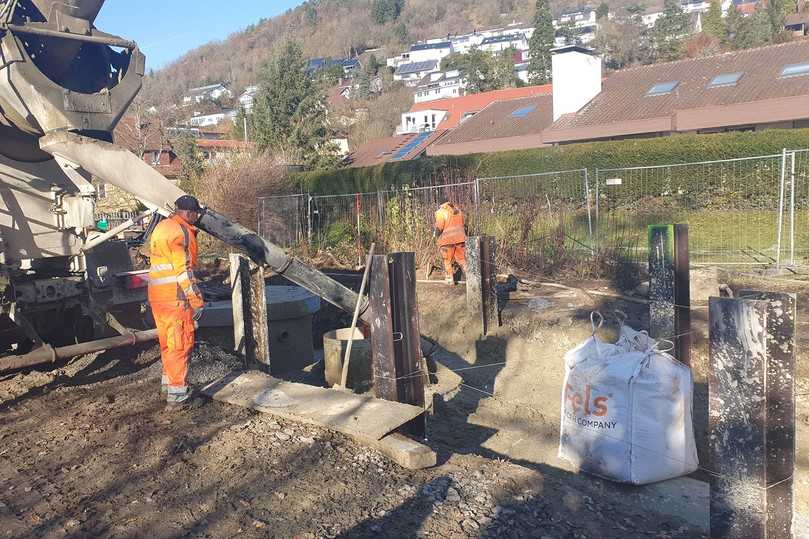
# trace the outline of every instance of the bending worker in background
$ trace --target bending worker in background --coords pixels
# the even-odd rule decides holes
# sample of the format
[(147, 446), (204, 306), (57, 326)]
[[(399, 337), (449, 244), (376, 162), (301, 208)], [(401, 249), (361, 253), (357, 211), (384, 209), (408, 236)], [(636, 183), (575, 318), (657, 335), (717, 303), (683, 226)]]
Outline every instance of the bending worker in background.
[(204, 303), (193, 273), (198, 254), (195, 224), (204, 212), (196, 198), (185, 194), (175, 202), (175, 212), (157, 225), (151, 235), (150, 242), (151, 269), (149, 275), (148, 297), (158, 332), (163, 372), (162, 384), (167, 393), (168, 408), (173, 408), (187, 401), (190, 392), (187, 383), (188, 365), (195, 338), (195, 321), (201, 314)]
[(443, 203), (435, 213), (435, 234), (438, 245), (441, 251), (445, 270), (445, 283), (454, 285), (454, 273), (453, 262), (457, 263), (466, 274), (465, 252), (466, 230), (465, 232), (464, 217), (462, 211), (452, 203), (448, 201)]

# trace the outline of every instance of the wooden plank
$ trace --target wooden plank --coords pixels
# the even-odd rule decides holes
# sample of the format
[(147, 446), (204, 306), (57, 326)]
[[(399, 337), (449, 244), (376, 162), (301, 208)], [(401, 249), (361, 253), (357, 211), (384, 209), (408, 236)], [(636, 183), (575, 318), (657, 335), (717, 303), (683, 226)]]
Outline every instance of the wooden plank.
[(247, 368), (259, 368), (269, 373), (270, 367), (269, 342), (269, 333), (263, 268), (258, 267), (240, 254), (231, 253), (229, 257), (230, 263), (230, 275), (231, 281), (234, 330), (234, 345), (236, 353), (244, 359)]
[(742, 290), (739, 297), (768, 301), (767, 311), (768, 353), (766, 371), (766, 422), (765, 426), (766, 452), (765, 462), (766, 468), (767, 503), (766, 538), (792, 538), (792, 525), (794, 498), (793, 476), (795, 465), (795, 396), (794, 392), (795, 364), (796, 294)]
[(749, 299), (710, 298), (709, 303), (709, 451), (712, 471), (716, 474), (711, 481), (710, 516), (711, 538), (766, 538), (766, 437), (765, 433), (766, 409), (767, 315), (768, 302)]
[(245, 330), (244, 307), (244, 268), (248, 262), (243, 257), (236, 253), (230, 253), (229, 256), (231, 289), (232, 299), (232, 310), (234, 333), (234, 349), (236, 354), (243, 359), (247, 368), (247, 346)]
[(392, 307), (389, 268), (387, 255), (374, 255), (372, 262), (369, 291), (369, 300), (371, 312), (371, 339), (375, 397), (393, 401), (399, 401), (396, 380), (395, 349), (394, 351)]
[[(420, 342), (419, 315), (416, 291), (415, 256), (413, 252), (393, 253), (389, 256), (391, 288), (394, 343), (398, 401), (424, 408), (425, 402), (423, 369)], [(407, 431), (415, 436), (424, 437), (426, 432), (426, 416), (421, 416), (408, 425)]]
[(269, 373), (271, 369), (271, 363), (269, 345), (269, 326), (264, 269), (251, 262), (248, 266), (250, 290), (249, 303), (250, 314), (251, 348), (251, 360), (261, 365)]
[(424, 413), (423, 409), (410, 405), (351, 393), (284, 381), (258, 371), (249, 371), (229, 375), (204, 387), (202, 391), (216, 400), (253, 409), (283, 418), (324, 427), (348, 434), (378, 440)]

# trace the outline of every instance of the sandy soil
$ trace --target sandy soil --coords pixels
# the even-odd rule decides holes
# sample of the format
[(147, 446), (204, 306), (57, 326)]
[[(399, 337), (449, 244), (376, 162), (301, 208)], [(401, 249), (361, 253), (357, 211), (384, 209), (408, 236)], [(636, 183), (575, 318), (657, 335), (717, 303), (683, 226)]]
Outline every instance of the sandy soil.
[[(419, 288), (422, 332), (439, 340), (443, 346), (434, 366), (434, 413), (428, 422), (428, 443), (439, 453), (439, 466), (418, 472), (408, 471), (343, 436), (212, 401), (176, 414), (165, 413), (158, 390), (160, 373), (156, 347), (112, 351), (79, 359), (45, 372), (29, 372), (0, 376), (0, 537), (549, 537), (702, 537), (707, 529), (707, 490), (705, 473), (641, 488), (619, 485), (572, 472), (556, 456), (563, 352), (590, 335), (589, 314), (594, 307), (606, 313), (619, 306), (630, 315), (630, 325), (644, 327), (644, 306), (549, 287), (521, 287), (502, 312), (504, 325), (486, 339), (478, 339), (464, 310), (464, 290), (425, 284)], [(199, 385), (240, 366), (238, 360), (204, 341), (195, 352), (192, 375)], [(806, 466), (809, 407), (802, 395), (799, 410), (798, 510), (805, 511), (809, 502)], [(699, 403), (704, 376), (704, 357), (695, 361)], [(700, 447), (704, 448), (704, 424), (697, 418)], [(800, 358), (802, 380), (807, 380), (804, 354)], [(704, 349), (705, 337), (698, 337), (694, 350)], [(595, 288), (608, 287), (608, 283), (583, 283)]]

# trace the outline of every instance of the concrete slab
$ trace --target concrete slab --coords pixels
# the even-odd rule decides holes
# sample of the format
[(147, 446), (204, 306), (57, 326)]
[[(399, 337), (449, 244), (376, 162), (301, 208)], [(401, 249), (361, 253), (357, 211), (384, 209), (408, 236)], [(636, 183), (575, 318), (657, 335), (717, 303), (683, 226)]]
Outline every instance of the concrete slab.
[[(271, 324), (278, 321), (302, 318), (313, 315), (321, 309), (321, 299), (303, 288), (295, 286), (267, 286), (265, 291), (267, 302), (268, 318)], [(200, 327), (228, 327), (233, 325), (232, 305), (230, 300), (207, 302), (198, 323)]]
[(424, 413), (422, 409), (415, 406), (324, 388), (283, 381), (257, 371), (233, 373), (204, 387), (202, 391), (216, 400), (250, 408), (282, 418), (327, 428), (346, 434), (360, 442), (378, 449), (403, 467), (418, 469), (435, 465), (437, 456), (430, 448), (406, 437), (391, 433), (408, 422)]

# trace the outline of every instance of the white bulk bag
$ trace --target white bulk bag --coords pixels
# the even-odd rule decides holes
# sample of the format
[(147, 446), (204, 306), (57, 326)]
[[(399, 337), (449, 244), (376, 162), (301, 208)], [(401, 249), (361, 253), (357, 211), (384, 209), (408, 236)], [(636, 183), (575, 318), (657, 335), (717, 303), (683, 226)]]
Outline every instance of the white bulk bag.
[(690, 369), (667, 354), (656, 349), (657, 343), (645, 333), (623, 326), (619, 340), (615, 345), (600, 341), (595, 335), (595, 323), (593, 336), (565, 355), (566, 376), (562, 393), (562, 413), (559, 456), (569, 461), (579, 470), (613, 480), (635, 484), (644, 484), (688, 474), (697, 469), (698, 465), (692, 422), (692, 379)]

